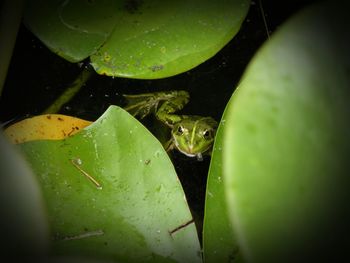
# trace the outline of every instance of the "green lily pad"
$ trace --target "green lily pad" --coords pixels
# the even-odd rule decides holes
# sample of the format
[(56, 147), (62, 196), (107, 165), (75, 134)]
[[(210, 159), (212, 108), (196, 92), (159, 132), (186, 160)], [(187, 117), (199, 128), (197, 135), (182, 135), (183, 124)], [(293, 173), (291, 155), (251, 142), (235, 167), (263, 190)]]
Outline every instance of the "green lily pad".
[(81, 1), (54, 1), (30, 0), (25, 13), (25, 23), (48, 47), (59, 55), (74, 63), (90, 56), (92, 64), (98, 73), (113, 76), (147, 79), (163, 78), (184, 72), (196, 66), (213, 56), (226, 44), (231, 40), (238, 31), (249, 7), (250, 0), (222, 0), (218, 1), (202, 0), (163, 1), (157, 0)]
[(119, 1), (111, 0), (87, 1), (77, 0), (79, 1), (43, 0), (27, 0), (24, 15), (24, 22), (29, 29), (49, 48), (55, 53), (60, 56), (71, 62), (77, 62), (89, 57), (92, 54), (105, 42), (113, 30), (116, 17), (116, 11), (120, 5)]
[(349, 25), (350, 20), (345, 7), (333, 2), (326, 2), (306, 9), (285, 23), (259, 51), (252, 61), (231, 100), (224, 118), (226, 121), (223, 142), (223, 180), (226, 190), (230, 219), (244, 259), (250, 262), (313, 262), (319, 259), (323, 262), (338, 261), (348, 250), (346, 243), (349, 218), (349, 174), (348, 155), (350, 151), (349, 129), (350, 73), (349, 31), (343, 31), (343, 25)]
[(116, 24), (116, 28), (108, 42), (95, 54), (91, 57), (92, 64), (98, 73), (108, 75), (135, 78), (162, 78), (184, 72), (196, 66), (216, 54), (238, 31), (249, 7), (249, 1), (245, 0), (214, 1), (206, 0), (160, 1), (154, 0), (152, 1), (134, 1), (141, 4), (131, 13), (121, 14)]
[[(223, 141), (223, 136), (225, 128), (226, 119), (223, 117), (220, 122), (220, 124), (216, 134), (210, 166), (208, 174), (205, 207), (205, 211), (203, 233), (203, 252), (205, 263), (216, 262), (240, 262), (240, 258), (239, 247), (233, 230), (233, 226), (229, 218), (229, 213), (226, 201), (226, 197), (224, 189), (222, 166), (223, 154), (222, 155)], [(226, 116), (225, 112), (222, 116)]]
[(55, 254), (87, 256), (117, 261), (134, 262), (200, 262), (200, 248), (196, 230), (181, 186), (178, 180), (173, 166), (162, 146), (151, 133), (134, 118), (121, 108), (112, 105), (98, 120), (75, 135), (64, 140), (52, 141), (35, 141), (22, 144), (21, 147), (39, 178), (47, 203), (53, 238), (53, 250)]

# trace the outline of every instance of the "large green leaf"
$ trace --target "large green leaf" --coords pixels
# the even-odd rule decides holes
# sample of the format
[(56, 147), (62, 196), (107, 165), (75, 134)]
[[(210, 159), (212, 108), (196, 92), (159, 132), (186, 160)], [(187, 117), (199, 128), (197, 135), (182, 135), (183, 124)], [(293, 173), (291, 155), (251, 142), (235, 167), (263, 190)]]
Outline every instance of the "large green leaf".
[(349, 207), (349, 164), (350, 142), (349, 129), (350, 73), (349, 31), (343, 30), (343, 25), (349, 25), (348, 9), (329, 1), (303, 11), (282, 26), (258, 53), (249, 66), (224, 116), (226, 120), (223, 143), (223, 176), (230, 212), (230, 217), (239, 247), (246, 261), (251, 262), (310, 262), (319, 259), (323, 262), (335, 262), (348, 250), (348, 237)]
[(103, 74), (137, 78), (159, 78), (174, 75), (189, 70), (211, 57), (217, 52), (237, 33), (249, 7), (249, 0), (222, 0), (218, 1), (204, 0), (175, 0), (165, 1), (153, 0), (151, 1), (135, 1), (141, 4), (131, 13), (122, 13), (117, 22), (115, 31), (109, 40), (91, 59), (97, 72)]
[(89, 1), (81, 0), (70, 1), (52, 0), (27, 0), (24, 15), (24, 21), (28, 28), (48, 47), (54, 52), (66, 59), (72, 62), (78, 62), (88, 57), (95, 52), (107, 39), (113, 30), (116, 17), (116, 11), (120, 6), (120, 1), (110, 0)]
[(1, 246), (0, 250), (2, 259), (8, 259), (13, 262), (23, 260), (40, 260), (47, 255), (49, 246), (49, 235), (48, 220), (41, 191), (37, 181), (31, 170), (23, 158), (5, 138), (0, 132), (0, 203), (1, 217), (0, 221), (1, 241)]
[(238, 31), (249, 7), (249, 0), (221, 0), (217, 1), (205, 0), (171, 0), (167, 1), (155, 0), (142, 1), (138, 0), (114, 1), (110, 0), (100, 1), (59, 1), (29, 0), (25, 14), (25, 21), (27, 25), (48, 47), (61, 56), (75, 63), (91, 55), (92, 64), (99, 74), (135, 78), (150, 79), (168, 77), (188, 70), (203, 62), (218, 52)]
[[(53, 249), (55, 254), (88, 256), (128, 262), (200, 262), (200, 248), (196, 230), (182, 189), (172, 164), (162, 146), (145, 127), (120, 107), (112, 106), (98, 120), (77, 134), (64, 140), (52, 141), (35, 141), (22, 144), (21, 147), (39, 178), (47, 203), (54, 238)], [(178, 231), (171, 232), (179, 227)]]
[[(224, 190), (222, 167), (222, 161), (223, 135), (225, 128), (226, 119), (223, 117), (220, 122), (220, 125), (217, 131), (208, 176), (205, 206), (205, 211), (203, 233), (203, 249), (204, 259), (206, 263), (215, 262), (239, 262), (240, 256), (237, 241), (233, 232), (233, 228), (228, 216), (229, 212), (226, 203), (226, 198)], [(225, 112), (223, 116), (227, 116)]]

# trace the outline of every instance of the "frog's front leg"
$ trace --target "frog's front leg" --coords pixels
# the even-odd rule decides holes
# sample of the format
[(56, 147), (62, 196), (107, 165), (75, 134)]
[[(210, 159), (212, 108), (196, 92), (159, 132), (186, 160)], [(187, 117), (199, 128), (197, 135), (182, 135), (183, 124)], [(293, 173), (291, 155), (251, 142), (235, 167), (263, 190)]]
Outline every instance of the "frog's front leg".
[(176, 116), (171, 114), (172, 118), (168, 118), (167, 114), (168, 115), (173, 113), (183, 108), (185, 104), (189, 101), (189, 96), (188, 92), (184, 91), (168, 91), (164, 92), (158, 92), (141, 94), (133, 95), (123, 95), (127, 101), (127, 105), (123, 108), (134, 116), (138, 116), (142, 119), (148, 115), (152, 112), (155, 113), (156, 117), (161, 121), (168, 125), (172, 124), (176, 118)]
[(167, 94), (167, 98), (159, 107), (156, 113), (156, 117), (161, 121), (171, 127), (176, 123), (183, 119), (183, 117), (178, 115), (173, 114), (176, 113), (174, 112), (181, 110), (188, 103), (189, 99), (189, 93), (186, 91), (169, 91), (171, 92), (166, 92)]
[(127, 105), (123, 108), (131, 114), (136, 117), (140, 117), (140, 119), (142, 119), (151, 113), (152, 111), (155, 112), (158, 107), (158, 105), (160, 101), (159, 94), (157, 93), (144, 93), (146, 94), (128, 95), (124, 95), (122, 96), (126, 99)]
[(168, 141), (163, 144), (163, 147), (167, 153), (168, 153), (174, 149), (175, 147), (175, 146), (172, 139), (169, 139)]

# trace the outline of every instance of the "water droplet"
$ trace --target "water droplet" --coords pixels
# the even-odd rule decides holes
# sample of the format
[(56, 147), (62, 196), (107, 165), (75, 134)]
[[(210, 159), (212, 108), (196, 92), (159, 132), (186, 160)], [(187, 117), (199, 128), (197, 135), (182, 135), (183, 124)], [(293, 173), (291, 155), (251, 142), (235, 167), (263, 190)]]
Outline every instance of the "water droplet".
[(163, 183), (162, 185), (161, 183), (156, 189), (157, 192), (160, 192), (164, 187)]
[(160, 157), (161, 153), (161, 151), (157, 150), (155, 153), (156, 158), (157, 157)]

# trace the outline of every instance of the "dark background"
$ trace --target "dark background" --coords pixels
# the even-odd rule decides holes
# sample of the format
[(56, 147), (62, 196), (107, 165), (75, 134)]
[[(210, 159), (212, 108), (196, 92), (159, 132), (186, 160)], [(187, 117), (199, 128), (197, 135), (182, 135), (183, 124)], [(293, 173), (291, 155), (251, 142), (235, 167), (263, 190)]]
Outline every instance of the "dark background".
[[(251, 2), (250, 10), (239, 32), (224, 48), (208, 61), (189, 71), (176, 76), (157, 80), (139, 80), (120, 78), (114, 78), (96, 75), (90, 79), (77, 95), (61, 109), (61, 113), (91, 120), (97, 119), (111, 104), (124, 106), (121, 94), (139, 93), (179, 89), (189, 90), (191, 96), (191, 100), (184, 110), (184, 114), (211, 116), (219, 121), (224, 109), (247, 65), (257, 50), (267, 40), (267, 31), (264, 23), (260, 1), (256, 0)], [(13, 122), (29, 116), (39, 114), (55, 100), (64, 90), (66, 85), (73, 81), (81, 71), (82, 64), (72, 64), (52, 53), (29, 31), (21, 24), (0, 103), (0, 123)], [(174, 151), (172, 158), (192, 210), (196, 216), (199, 229), (203, 218), (206, 178), (210, 159), (208, 156), (201, 162), (178, 153)], [(267, 1), (261, 0), (264, 13), (269, 33), (272, 34), (285, 21), (293, 14), (302, 8), (316, 1)]]

